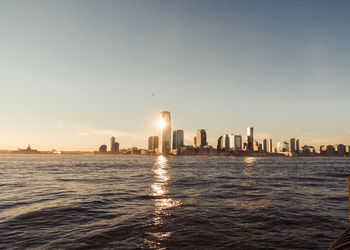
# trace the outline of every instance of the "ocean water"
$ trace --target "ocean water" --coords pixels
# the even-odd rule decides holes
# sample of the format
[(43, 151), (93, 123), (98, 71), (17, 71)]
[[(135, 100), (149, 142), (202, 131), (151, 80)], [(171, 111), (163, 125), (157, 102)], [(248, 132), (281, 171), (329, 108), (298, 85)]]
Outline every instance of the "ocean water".
[(41, 249), (248, 249), (326, 249), (348, 227), (347, 189), (346, 180), (350, 173), (350, 158), (279, 158), (223, 157), (175, 157), (81, 156), (8, 155), (0, 155), (0, 249), (36, 248)]

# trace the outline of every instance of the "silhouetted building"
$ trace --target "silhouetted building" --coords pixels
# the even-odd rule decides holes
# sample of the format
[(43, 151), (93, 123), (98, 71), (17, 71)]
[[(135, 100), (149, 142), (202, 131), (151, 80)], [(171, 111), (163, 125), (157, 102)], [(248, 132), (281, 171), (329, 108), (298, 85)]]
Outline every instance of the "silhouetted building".
[(149, 155), (149, 151), (145, 149), (141, 149), (140, 152), (141, 155)]
[(253, 129), (254, 131), (253, 127), (248, 127), (247, 130), (247, 151), (254, 151), (254, 144)]
[(267, 139), (263, 139), (262, 144), (262, 150), (263, 152), (267, 152), (268, 151), (267, 148)]
[(196, 146), (199, 147), (203, 147), (207, 145), (207, 137), (205, 129), (200, 129), (197, 131), (196, 142)]
[(119, 152), (119, 143), (118, 142), (114, 142), (111, 148), (111, 153), (114, 154), (118, 154)]
[(173, 149), (179, 149), (184, 146), (184, 131), (182, 130), (174, 130), (173, 133)]
[(267, 151), (265, 152), (272, 153), (273, 152), (272, 139), (270, 138), (271, 139), (267, 139)]
[(198, 137), (194, 136), (194, 141), (193, 139), (194, 144), (193, 144), (196, 148), (197, 142), (197, 138)]
[(141, 154), (141, 150), (136, 147), (132, 147), (128, 149), (128, 153), (132, 155), (140, 155)]
[(30, 145), (27, 145), (29, 146), (25, 149), (22, 149), (18, 148), (18, 151), (14, 152), (16, 153), (31, 154), (41, 153), (36, 149), (31, 149)]
[(107, 145), (101, 145), (99, 148), (99, 153), (106, 153), (107, 151)]
[(299, 152), (300, 150), (300, 143), (299, 139), (296, 139), (296, 152)]
[(295, 151), (296, 145), (295, 138), (291, 138), (290, 140), (289, 138), (289, 152), (290, 152), (294, 153)]
[(196, 155), (196, 148), (192, 146), (183, 146), (185, 147), (181, 147), (180, 150), (180, 154), (183, 155)]
[(163, 125), (162, 126), (160, 129), (159, 142), (159, 153), (165, 155), (171, 154), (170, 153), (171, 149), (171, 119), (170, 112), (166, 111), (162, 111), (161, 113), (160, 111), (160, 118), (162, 122)]
[(331, 145), (326, 145), (328, 146), (323, 145), (321, 146), (320, 147), (320, 155), (325, 156), (334, 156), (335, 154), (335, 150), (333, 146)]
[(258, 152), (259, 150), (259, 143), (256, 141), (254, 141), (253, 148), (254, 152)]
[(336, 144), (335, 146), (334, 144), (334, 149), (336, 153), (336, 155), (340, 156), (344, 156), (346, 151), (346, 149), (344, 145), (342, 144)]
[(242, 150), (242, 136), (240, 135), (234, 135), (234, 149), (237, 150)]
[(312, 146), (304, 145), (302, 148), (301, 152), (300, 152), (302, 156), (311, 156), (315, 155), (315, 148)]
[(150, 136), (148, 139), (148, 150), (151, 151), (156, 151), (158, 148), (158, 140), (159, 140), (158, 136)]
[(221, 136), (218, 138), (217, 145), (217, 151), (221, 151), (224, 150), (223, 145), (222, 147), (223, 143), (222, 140), (223, 142), (223, 136)]
[(110, 140), (110, 150), (112, 153), (112, 148), (115, 142), (115, 138), (113, 135)]
[(277, 152), (289, 152), (289, 144), (286, 142), (278, 142), (277, 145)]

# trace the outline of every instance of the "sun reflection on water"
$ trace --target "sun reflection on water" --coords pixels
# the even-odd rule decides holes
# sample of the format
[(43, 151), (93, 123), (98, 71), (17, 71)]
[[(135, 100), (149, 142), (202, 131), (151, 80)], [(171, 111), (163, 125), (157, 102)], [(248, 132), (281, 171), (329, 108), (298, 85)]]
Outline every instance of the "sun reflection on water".
[(162, 242), (166, 240), (171, 236), (172, 232), (162, 230), (165, 225), (167, 217), (171, 216), (172, 213), (169, 209), (180, 205), (180, 202), (172, 198), (167, 187), (171, 178), (168, 161), (166, 157), (162, 156), (158, 156), (155, 162), (152, 170), (154, 174), (154, 182), (151, 184), (150, 195), (154, 197), (154, 217), (152, 221), (153, 225), (152, 226), (157, 230), (150, 233), (152, 239), (145, 240), (151, 248), (155, 248), (159, 249)]

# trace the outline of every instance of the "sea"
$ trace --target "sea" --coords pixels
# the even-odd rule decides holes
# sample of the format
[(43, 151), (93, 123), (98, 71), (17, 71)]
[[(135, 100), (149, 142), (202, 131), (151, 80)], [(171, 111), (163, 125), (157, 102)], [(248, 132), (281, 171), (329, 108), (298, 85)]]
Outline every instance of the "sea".
[(0, 249), (219, 249), (327, 249), (332, 243), (349, 225), (347, 190), (347, 179), (350, 175), (350, 158), (232, 157), (101, 156), (95, 155), (69, 156), (65, 155), (0, 155)]

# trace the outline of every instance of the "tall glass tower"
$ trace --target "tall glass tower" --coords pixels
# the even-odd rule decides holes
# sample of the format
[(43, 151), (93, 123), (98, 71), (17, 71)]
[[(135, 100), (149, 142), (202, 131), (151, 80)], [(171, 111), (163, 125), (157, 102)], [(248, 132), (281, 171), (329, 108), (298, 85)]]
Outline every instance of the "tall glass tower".
[(161, 113), (160, 111), (160, 120), (161, 118), (159, 125), (160, 125), (159, 140), (159, 153), (165, 155), (166, 155), (170, 154), (171, 148), (171, 119), (170, 112), (166, 111), (162, 111)]
[(248, 127), (247, 130), (247, 144), (248, 142), (247, 149), (248, 151), (252, 151), (254, 150), (253, 141), (254, 143), (253, 133), (253, 129), (254, 131), (253, 127)]

